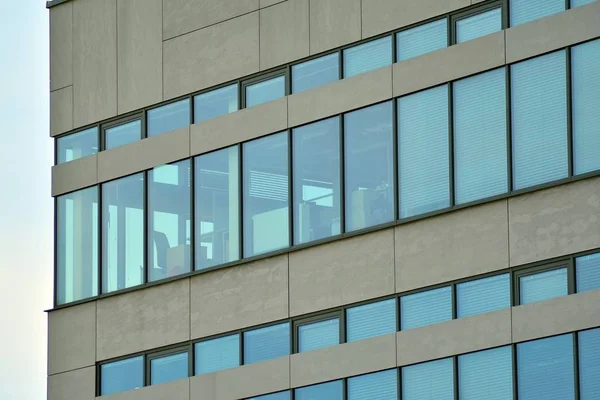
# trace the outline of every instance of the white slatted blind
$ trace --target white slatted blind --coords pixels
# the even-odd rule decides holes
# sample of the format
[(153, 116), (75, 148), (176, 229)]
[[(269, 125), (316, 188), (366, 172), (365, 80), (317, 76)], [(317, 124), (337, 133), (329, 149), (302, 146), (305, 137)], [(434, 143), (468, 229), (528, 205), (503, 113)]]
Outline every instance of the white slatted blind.
[(405, 60), (447, 47), (448, 41), (447, 19), (445, 18), (433, 22), (402, 31), (397, 34), (397, 62)]
[(520, 289), (520, 304), (522, 305), (568, 295), (568, 288), (567, 267), (520, 277), (519, 281)]
[(340, 334), (339, 318), (332, 319), (299, 326), (298, 331), (298, 348), (299, 352), (309, 351), (339, 344)]
[(350, 378), (348, 380), (348, 400), (397, 400), (398, 396), (397, 379), (397, 369), (384, 371)]
[(510, 0), (509, 11), (510, 9), (510, 27), (515, 26), (557, 13), (565, 10), (565, 0)]
[(462, 355), (458, 357), (459, 379), (459, 398), (462, 400), (501, 400), (512, 399), (513, 393), (512, 364), (512, 351), (511, 346), (504, 347)]
[(577, 333), (579, 336), (579, 367), (580, 389), (580, 400), (600, 399), (600, 329), (594, 329)]
[(411, 329), (446, 321), (452, 319), (452, 288), (450, 286), (401, 297), (400, 301), (401, 307), (400, 318), (401, 316), (401, 330)]
[(418, 364), (402, 368), (402, 400), (454, 400), (453, 358), (447, 358), (440, 360)]
[(361, 306), (350, 308), (346, 311), (347, 337), (347, 341), (350, 342), (364, 339), (380, 335), (391, 333), (396, 331), (396, 299), (390, 299), (384, 301), (368, 304)]
[(234, 367), (239, 366), (240, 353), (239, 334), (219, 338), (200, 342), (195, 344), (195, 375), (213, 372)]
[(290, 323), (276, 325), (244, 332), (243, 336), (244, 344), (244, 364), (248, 364), (284, 356), (290, 354)]
[(600, 253), (595, 254), (578, 257), (576, 260), (576, 292), (581, 292), (589, 290), (600, 289)]
[(460, 43), (493, 33), (502, 30), (502, 11), (500, 7), (492, 10), (469, 17), (457, 21), (456, 26), (457, 43)]
[(470, 316), (510, 307), (510, 274), (504, 274), (463, 283), (457, 285), (457, 318)]
[(360, 74), (392, 64), (392, 36), (388, 36), (375, 40), (344, 50), (343, 55), (343, 63), (344, 77), (346, 78)]

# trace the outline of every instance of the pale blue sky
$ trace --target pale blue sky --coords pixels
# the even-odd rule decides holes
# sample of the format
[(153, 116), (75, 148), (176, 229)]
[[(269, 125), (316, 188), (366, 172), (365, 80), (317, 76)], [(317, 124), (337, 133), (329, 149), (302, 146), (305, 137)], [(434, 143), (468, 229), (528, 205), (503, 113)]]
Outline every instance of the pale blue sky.
[(48, 90), (49, 86), (48, 55), (48, 15), (44, 0), (0, 0), (0, 226), (0, 302), (2, 309), (0, 320), (0, 400), (34, 400), (46, 398), (46, 314), (42, 311), (51, 307), (52, 275), (52, 238), (53, 205), (50, 195), (50, 167), (52, 163), (53, 144), (48, 132)]

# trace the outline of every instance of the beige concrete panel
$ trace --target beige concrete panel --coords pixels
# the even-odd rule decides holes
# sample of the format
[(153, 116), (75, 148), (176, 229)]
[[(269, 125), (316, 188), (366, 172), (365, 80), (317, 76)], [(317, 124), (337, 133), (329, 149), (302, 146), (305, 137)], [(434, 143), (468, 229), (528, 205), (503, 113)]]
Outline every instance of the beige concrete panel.
[(52, 196), (56, 196), (77, 190), (94, 185), (98, 183), (97, 175), (98, 157), (97, 153), (89, 156), (54, 166), (52, 166)]
[(94, 366), (59, 374), (48, 377), (47, 382), (48, 400), (94, 400), (96, 383), (95, 376), (96, 367)]
[(259, 0), (236, 0), (232, 1), (214, 0), (163, 0), (164, 11), (163, 20), (163, 39), (165, 40), (221, 22), (257, 10), (259, 6)]
[(96, 337), (96, 302), (92, 302), (48, 312), (48, 374), (51, 375), (71, 370), (95, 365)]
[[(104, 400), (190, 400), (190, 379), (186, 378), (165, 383), (145, 387), (135, 390), (131, 390), (106, 396), (98, 397)], [(206, 397), (196, 397), (203, 399), (212, 400), (212, 398)]]
[(501, 31), (430, 53), (401, 62), (393, 65), (393, 86), (394, 96), (400, 96), (443, 83), (498, 67), (503, 66), (505, 62), (504, 31)]
[(162, 0), (118, 0), (117, 18), (118, 24), (118, 110), (119, 114), (127, 112), (160, 102), (162, 97)]
[(50, 92), (50, 135), (53, 136), (66, 132), (73, 129), (73, 86), (69, 86), (52, 92)]
[(473, 207), (402, 225), (396, 227), (395, 241), (396, 245), (396, 291), (402, 292), (449, 281), (508, 268), (508, 241), (507, 208), (506, 199)]
[[(220, 371), (216, 373), (216, 400), (235, 400), (263, 394), (285, 390), (289, 388), (290, 382), (290, 358), (288, 356), (247, 365), (236, 368)], [(196, 397), (192, 396), (192, 398), (206, 398), (202, 396)]]
[[(197, 90), (213, 86), (224, 82), (251, 74), (259, 70), (259, 12), (249, 14), (202, 29), (164, 42), (163, 49), (163, 65), (164, 99), (168, 99)], [(234, 2), (219, 2), (225, 4)]]
[(280, 3), (288, 0), (260, 0), (260, 8), (263, 8), (268, 7), (272, 5)]
[(179, 343), (190, 339), (189, 319), (190, 307), (189, 279), (179, 280), (99, 300), (97, 306), (97, 360), (99, 361), (136, 352), (152, 349), (167, 345)]
[(318, 87), (314, 89), (291, 95), (288, 99), (288, 122), (291, 127), (334, 115), (392, 98), (392, 67), (389, 66)]
[(379, 297), (394, 293), (394, 235), (393, 228), (375, 232), (304, 249), (290, 254), (290, 312), (292, 316), (299, 315), (346, 304)]
[(514, 266), (574, 253), (600, 247), (600, 178), (591, 178), (581, 181), (575, 182), (509, 199), (510, 235), (510, 265)]
[(192, 377), (189, 379), (190, 383), (190, 399), (215, 400), (217, 399), (217, 388), (216, 377), (217, 373), (211, 373), (209, 374), (205, 374)]
[(72, 59), (73, 27), (73, 2), (68, 2), (57, 6), (50, 9), (50, 90), (53, 91), (73, 84), (73, 68)]
[(288, 314), (288, 258), (287, 254), (228, 268), (213, 271), (193, 277), (191, 283), (191, 329), (192, 339), (204, 337), (233, 330), (287, 318)]
[(361, 39), (361, 0), (310, 0), (310, 53), (314, 54), (353, 42)]
[(290, 0), (260, 11), (260, 68), (263, 70), (305, 57), (309, 55), (309, 0)]
[(74, 126), (78, 127), (117, 115), (117, 47), (116, 0), (79, 0), (73, 3), (74, 22), (73, 29), (73, 76)]
[(471, 5), (470, 0), (405, 0), (401, 1), (395, 0), (362, 0), (362, 37), (365, 38), (423, 21)]
[(600, 36), (600, 2), (594, 2), (590, 4), (563, 12), (506, 30), (506, 62), (510, 63), (530, 57), (555, 50)]
[(600, 289), (594, 290), (521, 306), (513, 307), (512, 318), (512, 333), (514, 342), (518, 342), (580, 330), (586, 329), (598, 326), (600, 321)]
[(288, 124), (287, 117), (288, 97), (280, 99), (231, 113), (221, 117), (205, 121), (191, 126), (191, 154), (195, 155), (204, 153), (238, 143), (260, 137), (287, 129)]
[(419, 328), (402, 331), (397, 333), (397, 365), (402, 366), (489, 348), (511, 344), (511, 308), (497, 311), (449, 321)]
[(138, 141), (127, 145), (100, 152), (98, 155), (98, 178), (99, 182), (107, 181), (122, 176), (142, 171), (160, 165), (190, 157), (189, 144), (189, 126)]

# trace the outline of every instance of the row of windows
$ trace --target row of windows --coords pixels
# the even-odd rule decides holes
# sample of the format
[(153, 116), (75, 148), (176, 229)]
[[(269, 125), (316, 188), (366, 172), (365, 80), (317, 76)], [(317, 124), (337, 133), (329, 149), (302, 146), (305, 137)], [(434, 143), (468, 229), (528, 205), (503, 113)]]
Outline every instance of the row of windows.
[[(393, 59), (399, 62), (443, 48), (451, 44), (465, 42), (503, 29), (504, 1), (489, 3), (470, 11), (458, 13), (377, 39), (313, 59), (252, 79), (235, 83), (164, 105), (118, 121), (94, 127), (57, 139), (57, 164), (63, 163), (96, 153), (101, 149), (109, 149), (197, 123), (236, 111), (241, 107), (249, 107), (280, 98), (290, 93), (297, 93), (341, 79), (367, 72), (391, 64)], [(520, 24), (564, 10), (565, 0), (510, 0), (510, 18), (512, 26)], [(571, 7), (576, 7), (593, 0), (572, 0)], [(449, 20), (452, 28), (448, 30)]]
[[(144, 359), (143, 355), (100, 365), (102, 387), (100, 393), (105, 394), (143, 386), (142, 366), (146, 365), (149, 374), (145, 381), (147, 385), (185, 377), (213, 372), (297, 353), (320, 349), (346, 342), (351, 342), (419, 327), (507, 308), (511, 306), (511, 272), (458, 283), (433, 289), (326, 312), (315, 316), (305, 317), (204, 340), (166, 352), (150, 353)], [(542, 266), (515, 270), (512, 274), (515, 290), (514, 305), (527, 304), (550, 299), (576, 292), (600, 289), (600, 253), (593, 253)], [(133, 379), (129, 369), (133, 367), (136, 372)], [(173, 374), (164, 373), (164, 368), (168, 368)], [(188, 354), (194, 354), (193, 362), (188, 358)]]
[(201, 270), (274, 251), (425, 214), (594, 171), (600, 170), (600, 77), (593, 67), (600, 59), (600, 39), (502, 68), (320, 121), (126, 177), (57, 197), (57, 305), (186, 273)]

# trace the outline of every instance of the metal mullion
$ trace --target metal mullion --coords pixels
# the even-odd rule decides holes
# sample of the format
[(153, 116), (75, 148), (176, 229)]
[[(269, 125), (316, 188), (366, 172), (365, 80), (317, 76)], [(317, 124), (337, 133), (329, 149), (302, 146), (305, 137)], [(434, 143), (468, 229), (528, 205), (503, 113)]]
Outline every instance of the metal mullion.
[(244, 220), (243, 197), (244, 182), (243, 169), (243, 144), (241, 143), (236, 145), (237, 149), (238, 161), (238, 230), (239, 228), (238, 237), (238, 245), (239, 247), (238, 252), (240, 260), (244, 258)]
[(512, 369), (513, 393), (513, 399), (516, 400), (518, 399), (518, 385), (517, 362), (517, 344), (512, 343), (514, 344), (509, 345), (511, 346), (511, 355), (512, 361), (511, 365)]
[(143, 385), (144, 387), (152, 385), (151, 384), (151, 369), (150, 364), (152, 359), (146, 354), (143, 355), (144, 360), (143, 365), (144, 370), (143, 372), (144, 380)]
[(294, 195), (295, 191), (294, 189), (295, 181), (293, 177), (293, 136), (292, 129), (288, 129), (287, 133), (288, 145), (288, 229), (288, 243), (289, 247), (294, 246), (294, 236), (295, 228), (294, 224), (295, 206)]
[[(190, 202), (189, 214), (190, 216), (190, 241), (189, 264), (189, 271), (187, 272), (192, 272), (196, 270), (196, 264), (195, 260), (196, 254), (195, 248), (196, 236), (195, 228), (196, 230), (195, 215), (196, 208), (195, 205), (196, 200), (195, 187), (196, 189), (195, 180), (195, 159), (192, 157), (188, 159), (189, 161), (189, 175), (188, 173), (189, 180)], [(185, 263), (185, 256), (184, 261)]]
[(568, 295), (575, 294), (576, 292), (576, 278), (575, 261), (573, 256), (572, 255), (567, 263), (567, 277), (568, 291)]
[(188, 98), (189, 98), (189, 119), (190, 125), (193, 125), (194, 123), (195, 114), (194, 103), (194, 95), (190, 94)]
[(340, 234), (346, 233), (345, 208), (346, 208), (345, 195), (345, 137), (344, 139), (345, 114), (337, 116), (339, 123), (339, 193), (340, 221)]
[(141, 138), (139, 139), (143, 139), (148, 138), (147, 129), (147, 123), (148, 113), (146, 109), (144, 109), (141, 113), (141, 130), (140, 134)]
[[(572, 98), (572, 78), (571, 47), (567, 47), (565, 51), (566, 65), (566, 96), (567, 128), (567, 138), (568, 160), (568, 176), (571, 177), (574, 175), (574, 162), (573, 139), (573, 121)], [(566, 0), (568, 4), (569, 0)]]
[(459, 376), (458, 359), (458, 355), (452, 356), (453, 360), (453, 372), (454, 396), (454, 400), (458, 400), (459, 398)]
[(237, 332), (239, 344), (239, 364), (240, 366), (244, 365), (244, 334), (243, 336), (244, 331), (240, 331), (238, 332)]
[(454, 106), (453, 101), (453, 83), (447, 83), (448, 97), (448, 141), (449, 163), (449, 207), (451, 208), (455, 206), (455, 188), (454, 165), (454, 119), (453, 110)]
[(507, 163), (507, 193), (511, 193), (513, 190), (513, 178), (512, 155), (512, 112), (511, 101), (512, 103), (511, 94), (511, 66), (505, 66), (505, 73), (506, 111), (505, 109), (506, 117), (506, 141)]
[(394, 98), (392, 101), (392, 131), (393, 161), (392, 159), (393, 167), (393, 191), (392, 195), (394, 208), (393, 213), (394, 221), (399, 220), (399, 170), (398, 172), (399, 164), (399, 150), (398, 152), (399, 141), (398, 134), (399, 136), (398, 127), (398, 99)]
[(396, 63), (397, 61), (397, 33), (398, 32), (394, 31), (390, 33), (392, 37), (392, 64)]
[(457, 319), (457, 294), (456, 287), (457, 287), (456, 283), (453, 283), (449, 286), (451, 287), (452, 309), (452, 319)]
[(150, 233), (148, 202), (149, 190), (149, 181), (150, 171), (147, 170), (143, 172), (144, 181), (143, 194), (144, 220), (144, 229), (145, 233), (143, 247), (144, 245), (143, 266), (143, 280), (142, 284), (146, 284), (149, 280), (149, 267), (148, 262), (149, 242), (148, 238)]
[(397, 373), (397, 398), (398, 400), (402, 400), (402, 368), (400, 367), (396, 367)]
[(575, 400), (580, 400), (580, 384), (579, 379), (580, 381), (579, 360), (579, 331), (572, 333), (573, 345), (573, 351), (574, 373), (574, 390)]
[(103, 293), (104, 270), (103, 265), (103, 236), (105, 231), (104, 227), (103, 214), (103, 208), (104, 206), (102, 184), (97, 184), (98, 202), (98, 211), (97, 213), (98, 217), (97, 230), (98, 228), (97, 239), (97, 247), (98, 245), (97, 254), (97, 262), (98, 268), (97, 273), (98, 277), (97, 281), (97, 294), (99, 295)]
[(342, 51), (341, 47), (338, 51), (339, 56), (338, 57), (338, 80), (340, 80), (344, 79), (343, 69), (344, 65), (343, 49)]
[(189, 341), (188, 346), (188, 377), (193, 377), (195, 374), (194, 368), (195, 366), (195, 356), (194, 345), (193, 341)]

